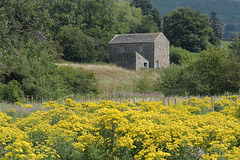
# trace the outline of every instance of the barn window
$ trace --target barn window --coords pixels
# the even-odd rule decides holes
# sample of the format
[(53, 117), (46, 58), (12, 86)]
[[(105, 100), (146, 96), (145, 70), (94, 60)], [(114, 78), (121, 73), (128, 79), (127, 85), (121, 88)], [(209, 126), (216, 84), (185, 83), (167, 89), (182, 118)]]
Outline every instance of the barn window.
[(143, 52), (143, 46), (144, 45), (140, 44), (138, 46), (138, 52)]
[(120, 45), (120, 53), (124, 53), (125, 52), (125, 48), (124, 45)]
[(147, 68), (147, 63), (144, 63), (144, 67)]

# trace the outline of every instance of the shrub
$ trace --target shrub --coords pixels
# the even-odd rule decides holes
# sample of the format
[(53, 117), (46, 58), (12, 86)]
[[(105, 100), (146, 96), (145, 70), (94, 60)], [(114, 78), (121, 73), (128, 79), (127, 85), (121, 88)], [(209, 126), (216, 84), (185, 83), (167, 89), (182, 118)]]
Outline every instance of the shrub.
[(75, 94), (97, 94), (98, 92), (98, 83), (94, 75), (91, 71), (84, 70), (81, 68), (63, 67), (59, 67), (58, 74), (59, 75), (61, 75), (63, 85), (67, 88), (70, 93)]
[(63, 45), (63, 50), (64, 56), (62, 57), (66, 60), (76, 62), (92, 62), (96, 61), (96, 57), (94, 49), (95, 47), (94, 43), (94, 39), (88, 36), (81, 31), (82, 30), (77, 27), (74, 27), (72, 25), (66, 26), (65, 26), (61, 28), (61, 30), (58, 34), (56, 38), (60, 43), (62, 47)]
[(240, 88), (240, 64), (238, 59), (229, 58), (229, 53), (225, 50), (221, 48), (212, 48), (205, 51), (201, 52), (199, 58), (195, 61), (191, 63), (187, 66), (183, 66), (171, 65), (170, 67), (163, 69), (159, 72), (159, 76), (156, 84), (156, 90), (162, 92), (167, 95), (171, 95), (178, 94), (182, 95), (186, 91), (191, 95), (211, 95), (222, 94), (228, 92), (237, 93)]
[[(26, 48), (22, 50), (22, 56), (15, 56), (10, 54), (3, 57), (3, 64), (9, 71), (2, 73), (0, 71), (0, 77), (3, 84), (7, 84), (13, 80), (19, 82), (18, 86), (21, 88), (25, 95), (32, 95), (36, 98), (45, 97), (43, 98), (56, 99), (61, 98), (65, 96), (76, 94), (86, 94), (97, 93), (97, 81), (94, 76), (90, 71), (86, 71), (82, 69), (74, 69), (70, 67), (61, 67), (53, 63), (51, 57), (44, 47), (40, 45), (38, 46), (30, 43), (26, 44)], [(16, 99), (3, 98), (1, 93), (0, 98), (9, 101), (15, 101)], [(1, 88), (5, 85), (0, 85), (1, 92), (3, 92)], [(10, 92), (7, 97), (11, 96)]]
[(181, 48), (182, 47), (177, 47), (171, 46), (170, 51), (170, 63), (173, 63), (178, 65), (187, 64), (191, 62), (192, 60), (192, 58), (190, 52), (186, 50)]
[(139, 93), (152, 93), (154, 90), (154, 78), (152, 74), (150, 73), (151, 71), (143, 69), (138, 72), (138, 77), (133, 81), (134, 83), (134, 92)]
[(0, 103), (3, 99), (3, 92), (5, 85), (2, 83), (0, 83)]
[(240, 35), (238, 35), (229, 46), (229, 47), (231, 54), (232, 57), (240, 58)]
[(7, 85), (3, 86), (2, 95), (2, 100), (12, 102), (21, 102), (25, 101), (24, 97), (24, 93), (23, 92), (20, 88), (19, 86), (20, 84), (15, 80), (11, 80), (13, 81), (10, 81)]
[(159, 75), (156, 81), (156, 83), (155, 90), (158, 91), (162, 92), (166, 95), (174, 95), (178, 94), (181, 95), (185, 94), (185, 91), (187, 91), (186, 85), (184, 85), (185, 81), (185, 75), (187, 71), (187, 67), (185, 66), (181, 66), (173, 64), (171, 66), (167, 68), (162, 68), (164, 69), (160, 70)]

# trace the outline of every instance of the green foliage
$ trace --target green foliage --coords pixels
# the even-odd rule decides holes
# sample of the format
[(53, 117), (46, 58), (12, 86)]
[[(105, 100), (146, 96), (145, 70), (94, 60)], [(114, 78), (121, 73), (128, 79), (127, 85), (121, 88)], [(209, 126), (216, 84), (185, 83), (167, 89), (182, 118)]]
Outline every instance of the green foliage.
[(134, 79), (134, 92), (139, 93), (152, 93), (154, 90), (154, 79), (153, 75), (151, 75), (150, 71), (143, 69), (142, 70), (138, 72), (138, 75), (136, 79)]
[(237, 29), (235, 25), (236, 24), (227, 24), (224, 28), (225, 31), (236, 31)]
[(157, 24), (154, 22), (154, 17), (151, 15), (147, 15), (143, 17), (142, 22), (142, 24), (143, 25), (139, 26), (138, 31), (138, 33), (154, 33), (159, 31), (158, 28)]
[(3, 54), (7, 47), (8, 52), (10, 52), (16, 54), (20, 54), (17, 52), (17, 48), (22, 46), (19, 46), (19, 42), (29, 40), (30, 37), (33, 40), (36, 31), (40, 31), (45, 33), (48, 34), (47, 27), (51, 26), (51, 22), (49, 18), (49, 14), (42, 8), (41, 7), (43, 3), (43, 0), (36, 1), (28, 0), (17, 1), (13, 0), (7, 0), (9, 1), (4, 0), (0, 8), (0, 15), (1, 13), (0, 22), (0, 40), (1, 38), (0, 46), (0, 50), (6, 48), (3, 50)]
[[(137, 8), (141, 8), (142, 14), (142, 15), (146, 16), (147, 15), (151, 15), (153, 18), (154, 23), (156, 23), (153, 25), (157, 25), (158, 30), (160, 31), (161, 29), (161, 19), (160, 14), (157, 8), (153, 8), (152, 4), (151, 4), (150, 0), (133, 0), (132, 4), (131, 5)], [(152, 24), (148, 24), (149, 26)]]
[(232, 57), (240, 58), (240, 35), (238, 35), (232, 42), (229, 46), (229, 47), (231, 54)]
[(0, 101), (4, 100), (3, 99), (3, 97), (4, 91), (3, 93), (5, 86), (5, 84), (1, 83), (0, 84)]
[(151, 15), (153, 16), (153, 19), (157, 26), (159, 30), (160, 32), (161, 30), (162, 20), (160, 16), (160, 13), (157, 8), (154, 8)]
[(90, 37), (84, 34), (80, 29), (76, 27), (72, 27), (70, 24), (69, 26), (65, 26), (61, 28), (56, 38), (60, 43), (60, 44), (63, 48), (63, 52), (64, 54), (63, 58), (66, 60), (76, 62), (92, 62), (96, 61), (97, 56), (93, 53), (95, 53), (94, 48), (94, 40)]
[(123, 33), (145, 33), (158, 32), (159, 30), (158, 26), (155, 21), (157, 16), (158, 16), (156, 11), (155, 13), (154, 11), (155, 15), (148, 14), (146, 15), (141, 13), (141, 8), (130, 4), (129, 2), (123, 0), (119, 0), (117, 4), (118, 12), (118, 21), (120, 22), (119, 25), (118, 32)]
[(141, 9), (139, 8), (135, 8), (134, 6), (130, 6), (130, 2), (125, 1), (123, 0), (119, 0), (117, 4), (118, 14), (119, 29), (118, 30), (119, 33), (133, 33), (137, 32), (137, 28), (140, 24), (141, 25), (142, 18)]
[(208, 47), (209, 35), (212, 31), (211, 27), (210, 26), (209, 19), (208, 17), (203, 15), (198, 11), (193, 11), (192, 9), (188, 8), (181, 7), (177, 10), (172, 12), (168, 15), (164, 15), (163, 31), (167, 38), (169, 39), (170, 43), (176, 47), (181, 47), (189, 51), (198, 52)]
[(83, 23), (85, 23), (86, 24), (84, 29), (83, 29), (86, 34), (92, 36), (92, 37), (105, 40), (106, 44), (115, 34), (117, 29), (117, 16), (116, 1), (114, 0), (98, 0), (100, 1), (85, 0), (84, 12), (83, 15), (84, 19)]
[(47, 10), (50, 15), (50, 18), (55, 21), (54, 22), (50, 29), (52, 33), (55, 36), (60, 30), (60, 28), (66, 25), (72, 24), (73, 25), (80, 28), (82, 28), (86, 25), (83, 22), (84, 19), (83, 18), (84, 8), (86, 0), (82, 1), (72, 0), (66, 0), (68, 1), (62, 0), (52, 0), (50, 1), (45, 1), (46, 3), (42, 6)]
[(222, 30), (220, 26), (223, 25), (219, 20), (217, 17), (217, 13), (214, 11), (212, 11), (211, 14), (210, 19), (210, 23), (213, 30), (213, 33), (211, 37), (210, 35), (210, 43), (215, 44), (213, 45), (219, 46), (221, 41), (222, 35)]
[(153, 8), (151, 3), (150, 0), (133, 0), (132, 5), (136, 7), (137, 8), (141, 8), (143, 16), (144, 15), (148, 15), (152, 13), (152, 10)]
[(10, 81), (7, 85), (0, 84), (1, 94), (0, 100), (11, 102), (23, 102), (25, 101), (23, 92), (19, 86), (21, 85), (15, 80)]
[(48, 55), (46, 51), (42, 45), (35, 45), (32, 43), (27, 43), (21, 51), (22, 55), (21, 56), (9, 55), (5, 55), (2, 57), (3, 61), (3, 65), (7, 67), (6, 73), (0, 74), (3, 83), (8, 84), (11, 80), (16, 80), (20, 83), (25, 95), (32, 95), (35, 97), (53, 98), (55, 99), (69, 95), (74, 94), (78, 94), (97, 93), (97, 82), (92, 73), (87, 72), (83, 70), (79, 69), (68, 68), (64, 69), (54, 64), (51, 60), (51, 56)]
[(92, 72), (79, 68), (65, 67), (58, 67), (58, 75), (62, 77), (62, 82), (70, 92), (70, 93), (74, 94), (78, 94), (82, 95), (87, 94), (97, 94), (98, 92), (98, 84), (96, 79)]
[(170, 67), (164, 68), (159, 72), (159, 76), (156, 82), (156, 86), (155, 87), (156, 91), (160, 91), (164, 93), (166, 95), (184, 95), (187, 90), (185, 83), (186, 83), (185, 79), (185, 75), (187, 70), (187, 66), (183, 66), (172, 64)]
[(193, 59), (191, 54), (187, 50), (180, 48), (182, 47), (177, 47), (171, 46), (170, 51), (170, 63), (173, 63), (178, 65), (189, 64), (192, 60)]
[(167, 95), (171, 95), (178, 94), (183, 95), (186, 91), (191, 95), (211, 95), (222, 94), (228, 92), (237, 93), (240, 88), (240, 64), (238, 59), (229, 58), (229, 53), (223, 49), (219, 48), (211, 48), (211, 49), (201, 52), (199, 58), (195, 61), (191, 63), (187, 66), (183, 66), (171, 65), (171, 67), (163, 69), (159, 74), (159, 77), (157, 83), (157, 90), (162, 92)]
[(214, 48), (201, 52), (199, 58), (193, 63), (189, 66), (189, 72), (187, 77), (188, 85), (189, 90), (190, 94), (211, 95), (217, 94), (221, 94), (230, 89), (229, 82), (225, 81), (223, 77), (229, 72), (228, 67), (230, 65), (230, 61), (228, 59), (228, 55), (229, 53), (223, 49), (217, 48)]

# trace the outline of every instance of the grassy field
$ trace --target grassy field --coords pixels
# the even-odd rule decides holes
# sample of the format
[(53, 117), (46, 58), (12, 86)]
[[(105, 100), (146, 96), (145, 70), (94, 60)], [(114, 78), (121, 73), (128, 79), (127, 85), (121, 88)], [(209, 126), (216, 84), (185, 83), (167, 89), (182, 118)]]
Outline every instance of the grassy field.
[(221, 41), (221, 45), (225, 47), (227, 47), (233, 42), (231, 41)]
[(141, 70), (137, 71), (129, 70), (124, 69), (111, 64), (71, 64), (63, 63), (62, 65), (74, 67), (80, 67), (84, 69), (92, 71), (98, 80), (100, 89), (106, 92), (124, 92), (133, 93), (134, 91), (134, 81), (143, 75), (151, 76), (156, 77), (156, 71), (158, 70)]

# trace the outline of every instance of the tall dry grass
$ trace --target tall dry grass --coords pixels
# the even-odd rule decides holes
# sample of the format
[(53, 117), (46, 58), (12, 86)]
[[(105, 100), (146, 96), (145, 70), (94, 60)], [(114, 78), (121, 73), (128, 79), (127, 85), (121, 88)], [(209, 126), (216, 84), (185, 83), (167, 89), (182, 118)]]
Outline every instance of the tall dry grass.
[(138, 72), (124, 69), (111, 64), (71, 64), (64, 63), (58, 65), (66, 66), (70, 66), (75, 68), (80, 67), (84, 69), (92, 71), (97, 79), (99, 83), (99, 87), (102, 91), (111, 92), (133, 92), (134, 78), (135, 80), (138, 75)]

